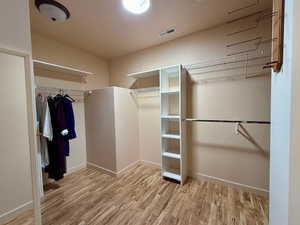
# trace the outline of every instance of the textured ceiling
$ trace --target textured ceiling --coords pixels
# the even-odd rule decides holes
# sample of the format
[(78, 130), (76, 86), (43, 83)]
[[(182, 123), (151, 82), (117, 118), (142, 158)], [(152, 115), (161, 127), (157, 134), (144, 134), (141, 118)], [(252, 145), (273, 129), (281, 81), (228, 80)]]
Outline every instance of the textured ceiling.
[[(124, 55), (162, 43), (201, 30), (220, 24), (239, 16), (262, 9), (271, 8), (272, 0), (153, 0), (149, 11), (141, 15), (134, 15), (123, 9), (121, 0), (57, 0), (66, 6), (71, 11), (71, 18), (67, 21), (62, 23), (58, 22), (52, 22), (40, 14), (34, 6), (34, 0), (31, 0), (31, 22), (33, 31), (90, 52), (102, 57), (108, 59)], [(159, 33), (171, 27), (176, 27), (176, 32), (168, 36), (160, 37)], [(229, 15), (228, 12), (232, 10), (251, 5), (253, 6), (241, 11)], [(255, 5), (256, 1), (260, 4)]]

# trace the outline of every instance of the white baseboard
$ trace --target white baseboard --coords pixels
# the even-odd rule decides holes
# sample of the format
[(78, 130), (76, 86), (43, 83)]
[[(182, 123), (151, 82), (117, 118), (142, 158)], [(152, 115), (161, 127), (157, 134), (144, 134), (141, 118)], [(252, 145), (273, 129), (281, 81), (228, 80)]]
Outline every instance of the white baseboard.
[(113, 171), (109, 169), (104, 168), (100, 166), (90, 162), (87, 162), (87, 166), (98, 170), (109, 175), (116, 176), (117, 176), (117, 172)]
[(140, 163), (142, 162), (139, 160), (137, 160), (126, 167), (117, 172), (115, 171), (113, 171), (109, 169), (102, 167), (90, 162), (87, 162), (87, 166), (90, 167), (91, 167), (100, 171), (109, 175), (114, 176), (119, 176), (125, 173), (129, 170), (131, 169)]
[(218, 183), (224, 184), (230, 186), (234, 188), (243, 189), (241, 190), (247, 191), (261, 195), (266, 197), (269, 195), (269, 191), (268, 190), (252, 186), (243, 184), (236, 182), (220, 178), (203, 174), (198, 172), (189, 171), (189, 177), (191, 177), (198, 180), (205, 180)]
[(87, 162), (87, 166), (98, 170), (109, 175), (114, 176), (119, 176), (123, 174), (137, 165), (142, 161), (138, 160), (136, 161), (124, 168), (117, 172), (100, 166), (90, 162)]
[(67, 174), (65, 175), (68, 175), (75, 172), (79, 170), (87, 167), (87, 163), (85, 162), (78, 165), (79, 166), (72, 167), (67, 169)]
[(117, 176), (119, 176), (123, 174), (129, 170), (133, 168), (142, 162), (139, 160), (136, 161), (132, 163), (126, 167), (117, 172)]
[[(207, 175), (197, 172), (189, 170), (189, 177), (199, 180), (205, 180), (213, 182), (221, 183), (229, 186), (247, 191), (258, 194), (259, 195), (266, 196), (266, 198), (269, 194), (269, 191), (265, 189), (259, 188), (252, 186), (243, 184), (228, 180), (220, 178)], [(161, 164), (158, 163), (145, 160), (141, 160), (141, 163), (147, 166), (151, 166), (156, 168), (161, 169)]]
[[(216, 177), (203, 174), (198, 172), (190, 171), (189, 172), (189, 177), (199, 180), (205, 180), (213, 182), (221, 183), (229, 186), (247, 191), (258, 194), (258, 195), (267, 196), (269, 195), (269, 191), (265, 189), (259, 188), (252, 186), (239, 183), (221, 178)], [(156, 168), (161, 169), (161, 164), (158, 163), (145, 160), (138, 160), (118, 172), (112, 171), (108, 169), (104, 168), (92, 163), (88, 162), (87, 165), (93, 168), (100, 170), (100, 171), (108, 174), (114, 176), (118, 176), (124, 173), (140, 163), (146, 166), (150, 166)]]
[(162, 165), (161, 167), (161, 164), (158, 163), (145, 160), (141, 160), (141, 163), (147, 166), (149, 166), (161, 169)]
[(26, 203), (21, 205), (16, 208), (5, 213), (1, 215), (0, 216), (0, 224), (2, 224), (6, 223), (15, 218), (19, 215), (23, 213), (28, 210), (33, 209), (33, 201), (30, 201)]

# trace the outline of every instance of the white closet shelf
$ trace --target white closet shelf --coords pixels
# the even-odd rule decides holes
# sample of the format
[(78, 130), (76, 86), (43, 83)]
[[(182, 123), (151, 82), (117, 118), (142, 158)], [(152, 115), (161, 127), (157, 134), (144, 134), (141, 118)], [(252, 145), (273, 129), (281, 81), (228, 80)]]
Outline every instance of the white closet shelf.
[(161, 91), (161, 94), (179, 94), (179, 90), (169, 90), (167, 91)]
[(178, 174), (180, 174), (179, 171), (178, 171), (175, 169), (168, 169), (164, 171), (163, 171), (162, 175), (164, 176), (162, 177), (165, 177), (176, 180), (180, 182), (181, 180), (181, 176)]
[(182, 184), (185, 182), (187, 175), (186, 145), (184, 140), (186, 139), (186, 124), (182, 119), (186, 118), (186, 80), (187, 74), (180, 64), (170, 67), (161, 69), (160, 74), (160, 87), (161, 109), (161, 140), (162, 172), (162, 176), (168, 178), (178, 181)]
[(40, 68), (46, 70), (56, 72), (66, 73), (68, 74), (75, 75), (83, 77), (89, 76), (94, 74), (90, 72), (84, 71), (69, 67), (59, 65), (46, 62), (38, 60), (33, 60), (34, 65), (36, 68)]
[(164, 119), (180, 119), (180, 115), (161, 115), (161, 118)]
[(176, 139), (180, 139), (180, 135), (168, 134), (162, 134), (162, 138)]
[(180, 159), (181, 158), (180, 154), (173, 153), (169, 152), (163, 152), (163, 156), (176, 159)]
[(128, 74), (128, 77), (137, 78), (144, 78), (154, 76), (159, 76), (160, 70), (161, 69), (152, 69), (154, 70), (145, 71), (136, 73), (132, 73)]
[(138, 93), (148, 92), (155, 91), (159, 91), (160, 89), (160, 87), (146, 87), (148, 88), (143, 88), (131, 89), (133, 92)]

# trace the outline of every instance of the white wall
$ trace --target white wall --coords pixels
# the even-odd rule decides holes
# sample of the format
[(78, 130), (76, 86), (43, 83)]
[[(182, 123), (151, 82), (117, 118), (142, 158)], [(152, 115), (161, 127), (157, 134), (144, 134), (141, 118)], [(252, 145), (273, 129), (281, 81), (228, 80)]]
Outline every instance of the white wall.
[[(30, 163), (28, 121), (27, 113), (31, 106), (27, 104), (25, 85), (24, 60), (18, 59), (14, 60), (1, 57), (0, 61), (1, 67), (1, 80), (0, 84), (1, 88), (1, 117), (6, 120), (1, 122), (1, 128), (6, 127), (0, 131), (0, 154), (5, 154), (0, 156), (0, 161), (5, 160), (0, 163), (1, 167), (0, 177), (1, 189), (0, 193), (1, 197), (0, 204), (0, 224), (2, 219), (5, 220), (19, 212), (18, 209), (23, 209), (24, 203), (32, 203), (32, 197)], [(4, 0), (0, 2), (0, 48), (20, 51), (31, 55), (31, 41), (30, 32), (29, 9), (27, 0), (22, 1), (16, 0)]]
[[(190, 160), (189, 165), (192, 174), (196, 176), (221, 179), (253, 187), (266, 192), (269, 186), (269, 159), (262, 154), (250, 143), (234, 133), (234, 125), (216, 124), (201, 124), (193, 123), (189, 128), (188, 152)], [(221, 26), (197, 33), (122, 57), (110, 61), (111, 85), (129, 87), (134, 83), (134, 79), (127, 77), (128, 74), (176, 64), (188, 64), (211, 59), (224, 57), (230, 52), (226, 44), (244, 40), (254, 37), (261, 33), (265, 39), (269, 39), (271, 34), (271, 26), (269, 22), (261, 23), (258, 30), (243, 34), (230, 39), (226, 34), (246, 25), (242, 24), (231, 26)], [(189, 83), (188, 88), (189, 92), (188, 97), (189, 101), (188, 116), (196, 118), (211, 119), (265, 120), (270, 120), (270, 77), (265, 77), (202, 84), (198, 82), (194, 83)], [(140, 148), (142, 160), (149, 161), (155, 164), (160, 164), (160, 141), (159, 96), (138, 99), (139, 107), (139, 116)], [(245, 126), (256, 140), (265, 150), (269, 152), (269, 126), (261, 125)], [(265, 53), (271, 49), (266, 48)]]
[(300, 8), (300, 2), (295, 0), (294, 0), (292, 10), (293, 8), (293, 21), (292, 25), (293, 33), (293, 58), (292, 65), (293, 63), (292, 94), (292, 109), (291, 138), (291, 145), (292, 151), (290, 157), (290, 179), (291, 177), (290, 186), (290, 197), (289, 195), (290, 203), (290, 209), (289, 213), (290, 221), (290, 225), (295, 225), (299, 224), (300, 218), (299, 210), (300, 208), (300, 152), (300, 137), (299, 139), (300, 129), (299, 125), (300, 123), (300, 76), (299, 78), (300, 71), (300, 65), (299, 61), (300, 57), (300, 42), (299, 44), (300, 36), (299, 24), (300, 18), (299, 12)]
[(270, 225), (298, 225), (300, 220), (299, 210), (300, 206), (300, 197), (299, 193), (300, 185), (300, 177), (299, 179), (300, 169), (299, 162), (300, 156), (299, 152), (300, 142), (299, 138), (300, 110), (299, 106), (300, 98), (300, 82), (299, 75), (300, 71), (299, 60), (299, 52), (300, 48), (299, 41), (300, 35), (298, 27), (300, 3), (296, 0), (292, 1), (285, 1), (285, 24), (284, 47), (284, 63), (281, 72), (272, 74), (272, 119), (271, 142), (271, 157), (270, 202)]
[(94, 90), (91, 95), (86, 95), (85, 101), (86, 117), (87, 149), (88, 165), (101, 169), (115, 175), (119, 173), (124, 169), (140, 160), (139, 151), (138, 115), (138, 110), (134, 99), (131, 95), (129, 89), (110, 87), (105, 89)]
[(138, 108), (135, 101), (134, 97), (130, 93), (130, 89), (120, 88), (114, 88), (114, 108), (115, 122), (116, 150), (117, 172), (122, 171), (130, 165), (140, 160), (139, 139), (139, 127)]
[(1, 125), (0, 140), (1, 140), (0, 153), (0, 223), (5, 220), (18, 208), (32, 206), (32, 192), (30, 164), (28, 122), (27, 113), (25, 79), (25, 63), (23, 57), (8, 55), (0, 52), (0, 92), (1, 104), (0, 108), (1, 116), (0, 121)]
[(2, 0), (0, 4), (0, 30), (1, 28), (0, 37), (0, 48), (7, 48), (26, 52), (31, 53), (31, 45), (29, 11), (28, 0), (21, 1), (17, 0)]
[(272, 121), (271, 132), (271, 147), (270, 170), (271, 168), (270, 177), (270, 225), (288, 225), (289, 209), (289, 184), (290, 162), (290, 153), (291, 117), (290, 119), (291, 111), (291, 85), (292, 80), (291, 63), (292, 63), (291, 54), (292, 48), (291, 44), (292, 32), (291, 28), (292, 16), (292, 1), (289, 1), (286, 9), (288, 17), (286, 18), (285, 25), (285, 38), (284, 61), (281, 73), (275, 74), (277, 73), (272, 74), (272, 92), (271, 117)]
[(160, 146), (161, 148), (160, 140), (161, 136), (160, 135), (161, 130), (160, 125), (160, 99), (154, 91), (153, 93), (147, 93), (147, 95), (153, 95), (158, 97), (150, 97), (152, 98), (147, 97), (143, 98), (141, 95), (141, 98), (137, 99), (139, 118), (139, 143), (140, 143), (139, 147), (140, 151), (141, 159), (142, 160), (148, 163), (152, 163), (159, 166), (161, 165), (161, 157)]
[(85, 118), (86, 124), (87, 146), (87, 158), (88, 164), (106, 169), (110, 172), (114, 173), (117, 171), (116, 158), (116, 145), (115, 128), (114, 105), (114, 88), (103, 88), (105, 89), (95, 90), (91, 95), (86, 95), (85, 100)]

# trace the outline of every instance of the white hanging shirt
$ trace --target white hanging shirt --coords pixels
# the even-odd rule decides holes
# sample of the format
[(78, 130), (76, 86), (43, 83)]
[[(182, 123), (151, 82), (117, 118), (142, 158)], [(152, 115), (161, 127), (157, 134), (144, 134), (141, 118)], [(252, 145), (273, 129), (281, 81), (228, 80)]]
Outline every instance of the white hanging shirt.
[(45, 107), (44, 113), (44, 117), (43, 132), (43, 137), (47, 138), (50, 141), (54, 140), (53, 139), (53, 131), (52, 127), (51, 118), (49, 107), (47, 100), (46, 100), (43, 107)]
[(49, 107), (47, 100), (47, 99), (42, 96), (38, 96), (37, 95), (36, 100), (37, 120), (39, 125), (38, 129), (40, 138), (39, 137), (40, 143), (40, 147), (39, 149), (41, 153), (41, 157), (42, 167), (44, 168), (49, 165), (49, 161), (48, 148), (47, 139), (52, 142), (53, 138), (53, 131), (52, 127), (51, 118)]

